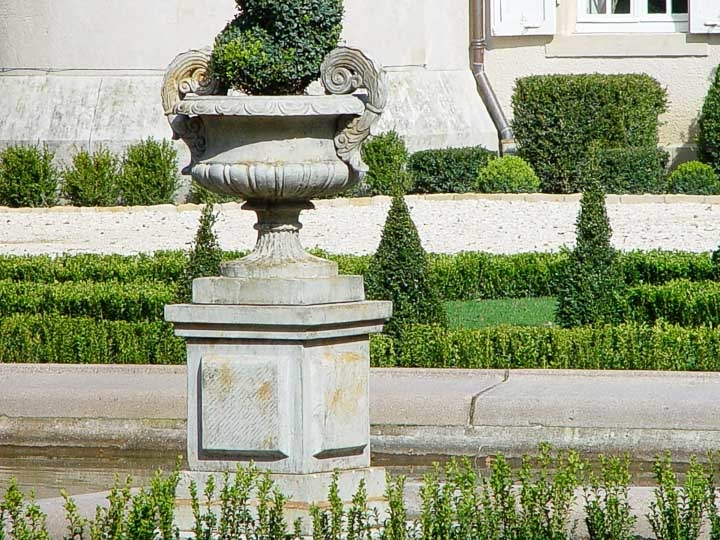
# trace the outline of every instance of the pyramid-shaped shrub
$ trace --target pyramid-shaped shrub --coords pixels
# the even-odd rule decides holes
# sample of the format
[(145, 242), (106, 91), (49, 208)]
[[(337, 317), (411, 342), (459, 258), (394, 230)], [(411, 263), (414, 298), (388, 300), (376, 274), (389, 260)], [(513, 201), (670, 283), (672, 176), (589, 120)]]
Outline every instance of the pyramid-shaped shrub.
[(407, 324), (447, 324), (447, 318), (444, 306), (434, 285), (430, 280), (427, 254), (423, 248), (416, 228), (411, 218), (408, 208), (402, 195), (394, 195), (386, 221), (379, 246), (371, 261), (365, 280), (368, 299), (379, 300), (391, 300), (393, 304), (393, 316), (385, 327), (385, 333), (397, 336)]

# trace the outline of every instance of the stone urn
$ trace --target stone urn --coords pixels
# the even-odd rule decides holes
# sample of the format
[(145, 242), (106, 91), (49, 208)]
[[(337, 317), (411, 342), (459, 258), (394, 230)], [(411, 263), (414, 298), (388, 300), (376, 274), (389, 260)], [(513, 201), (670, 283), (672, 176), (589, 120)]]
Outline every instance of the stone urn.
[(242, 208), (256, 211), (258, 238), (254, 251), (245, 258), (225, 264), (221, 274), (228, 277), (325, 277), (337, 274), (335, 266), (328, 261), (311, 256), (302, 247), (298, 239), (300, 211), (314, 208), (309, 199), (337, 194), (358, 183), (367, 170), (360, 157), (360, 147), (382, 112), (386, 101), (384, 72), (359, 50), (343, 47), (332, 50), (321, 67), (321, 79), (327, 95), (267, 96), (237, 96), (217, 95), (218, 83), (207, 78), (209, 53), (205, 51), (192, 51), (179, 55), (168, 68), (163, 87), (163, 105), (175, 137), (186, 142), (191, 151), (191, 163), (186, 169), (198, 183), (213, 192), (234, 195), (247, 201)]
[(302, 516), (308, 528), (310, 504), (325, 504), (333, 471), (337, 471), (341, 498), (349, 502), (362, 480), (371, 506), (384, 504), (385, 470), (370, 467), (369, 374), (369, 334), (381, 331), (392, 310), (391, 302), (365, 301), (362, 276), (338, 276), (336, 263), (310, 255), (300, 246), (300, 211), (313, 208), (311, 198), (337, 194), (360, 181), (366, 169), (360, 157), (360, 146), (385, 106), (384, 73), (359, 50), (340, 48), (331, 51), (322, 66), (322, 82), (327, 95), (299, 96), (217, 96), (218, 84), (207, 78), (209, 53), (193, 50), (177, 57), (166, 72), (162, 95), (164, 108), (175, 136), (186, 142), (192, 153), (188, 169), (194, 179), (211, 191), (237, 195), (247, 200), (242, 207), (257, 213), (257, 244), (248, 256), (222, 265), (220, 276), (195, 279), (191, 304), (165, 306), (165, 317), (187, 344), (188, 443), (187, 454), (190, 469), (179, 488), (176, 518), (182, 531), (189, 531), (192, 523), (187, 487), (194, 480), (201, 492), (209, 474), (234, 471), (239, 464), (250, 464), (270, 472), (277, 485), (290, 499), (287, 522)]

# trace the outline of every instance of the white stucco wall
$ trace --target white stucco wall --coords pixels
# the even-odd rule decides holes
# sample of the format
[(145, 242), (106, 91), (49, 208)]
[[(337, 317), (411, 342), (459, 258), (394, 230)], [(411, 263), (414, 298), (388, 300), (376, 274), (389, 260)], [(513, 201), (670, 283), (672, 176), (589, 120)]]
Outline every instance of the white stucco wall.
[[(235, 12), (234, 0), (0, 0), (0, 105), (13, 113), (0, 126), (0, 146), (17, 142), (46, 142), (63, 156), (72, 152), (74, 147), (103, 145), (118, 149), (147, 135), (159, 138), (171, 135), (160, 108), (159, 92), (164, 69), (176, 54), (188, 49), (207, 46)], [(496, 133), (475, 88), (468, 64), (468, 8), (466, 0), (347, 0), (343, 42), (365, 50), (388, 69), (390, 88), (388, 106), (377, 131), (395, 129), (405, 136), (410, 149), (481, 144), (491, 147), (496, 146)]]

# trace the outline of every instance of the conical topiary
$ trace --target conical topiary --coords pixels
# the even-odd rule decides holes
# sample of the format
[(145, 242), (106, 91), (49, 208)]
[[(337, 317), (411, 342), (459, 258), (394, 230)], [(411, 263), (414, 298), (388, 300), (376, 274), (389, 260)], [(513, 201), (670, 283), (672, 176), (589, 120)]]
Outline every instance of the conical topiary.
[(214, 213), (212, 204), (206, 204), (203, 208), (195, 238), (187, 258), (185, 269), (178, 285), (178, 302), (190, 302), (192, 298), (192, 283), (194, 279), (200, 277), (217, 276), (220, 272), (220, 264), (222, 260), (222, 251), (219, 246), (216, 235), (213, 229), (218, 216)]
[(365, 279), (367, 295), (370, 300), (391, 300), (393, 304), (393, 315), (385, 327), (385, 333), (392, 335), (398, 335), (404, 326), (412, 324), (425, 324), (436, 323), (444, 326), (448, 323), (446, 313), (437, 291), (429, 277), (427, 254), (423, 248), (416, 228), (411, 218), (408, 208), (402, 195), (398, 194), (393, 197), (391, 206), (384, 227), (380, 244), (370, 263)]
[(611, 237), (612, 233), (605, 206), (605, 195), (600, 184), (596, 161), (592, 158), (585, 171), (586, 185), (581, 201), (581, 206), (576, 225), (576, 246), (570, 253), (568, 265), (558, 285), (558, 302), (556, 310), (556, 322), (563, 327), (571, 327), (589, 324), (617, 322), (620, 316), (625, 284), (616, 251), (611, 245)]
[(720, 175), (720, 66), (717, 67), (713, 83), (712, 83), (705, 98), (698, 124), (698, 156), (701, 161), (713, 167), (717, 175)]

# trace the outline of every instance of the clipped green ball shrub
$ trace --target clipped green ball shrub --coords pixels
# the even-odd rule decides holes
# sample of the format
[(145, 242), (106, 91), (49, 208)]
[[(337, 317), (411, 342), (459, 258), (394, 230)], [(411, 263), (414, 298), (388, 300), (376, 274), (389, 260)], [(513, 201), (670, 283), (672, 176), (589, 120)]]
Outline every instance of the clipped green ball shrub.
[(72, 204), (78, 206), (112, 206), (118, 203), (119, 198), (121, 167), (121, 160), (106, 148), (100, 148), (92, 154), (83, 148), (73, 156), (71, 165), (63, 171), (62, 195)]
[(591, 145), (588, 156), (597, 161), (598, 167), (596, 172), (601, 186), (606, 193), (623, 194), (665, 193), (666, 189), (665, 172), (670, 155), (664, 150), (655, 146), (645, 147), (628, 147), (608, 148), (598, 145)]
[(667, 182), (669, 193), (705, 195), (715, 195), (720, 194), (720, 179), (711, 166), (707, 164), (696, 161), (690, 161), (680, 164), (669, 176)]
[(369, 169), (364, 178), (365, 189), (361, 189), (362, 195), (393, 195), (397, 193), (406, 193), (410, 187), (411, 181), (406, 169), (406, 165), (409, 155), (404, 141), (394, 130), (374, 137), (364, 143), (361, 149), (362, 158)]
[(501, 158), (492, 160), (484, 167), (479, 170), (477, 178), (477, 191), (487, 193), (530, 193), (539, 191), (540, 181), (531, 166), (520, 157), (509, 155)]
[(166, 140), (157, 141), (151, 138), (127, 147), (123, 161), (119, 187), (121, 203), (125, 205), (147, 205), (168, 204), (173, 202), (173, 197), (180, 184), (180, 179), (177, 166), (177, 152), (171, 143)]
[(0, 152), (0, 205), (12, 207), (46, 207), (56, 205), (59, 174), (53, 163), (54, 153), (44, 146), (41, 148), (33, 146), (11, 146)]
[(393, 315), (385, 326), (385, 332), (390, 335), (397, 335), (405, 326), (420, 323), (447, 325), (447, 318), (443, 304), (429, 275), (428, 257), (422, 246), (417, 230), (412, 220), (406, 203), (401, 195), (394, 195), (386, 221), (379, 246), (370, 263), (365, 279), (366, 290), (368, 298), (374, 300), (391, 300), (393, 304)]
[(706, 95), (703, 105), (698, 123), (698, 154), (700, 161), (704, 162), (712, 167), (717, 175), (720, 175), (720, 67), (716, 69), (713, 81)]
[(577, 74), (573, 75), (542, 75), (517, 79), (512, 99), (514, 135), (519, 145), (518, 154), (529, 162), (541, 180), (542, 191), (553, 193), (569, 193), (582, 191), (580, 164), (585, 162), (589, 146), (596, 141), (607, 148), (624, 147), (656, 147), (658, 142), (659, 115), (666, 110), (667, 93), (654, 78), (644, 74)]
[(411, 193), (464, 193), (474, 191), (479, 170), (488, 164), (488, 162), (496, 157), (494, 153), (482, 147), (453, 148), (424, 150), (412, 154), (408, 161), (408, 170), (412, 178)]
[(273, 95), (298, 94), (311, 82), (319, 78), (321, 64), (327, 54), (336, 47), (340, 36), (343, 12), (342, 0), (235, 0), (240, 11), (216, 38), (211, 58), (211, 68), (213, 75), (229, 88), (234, 88), (249, 94)]

